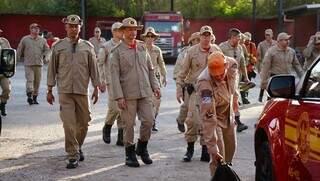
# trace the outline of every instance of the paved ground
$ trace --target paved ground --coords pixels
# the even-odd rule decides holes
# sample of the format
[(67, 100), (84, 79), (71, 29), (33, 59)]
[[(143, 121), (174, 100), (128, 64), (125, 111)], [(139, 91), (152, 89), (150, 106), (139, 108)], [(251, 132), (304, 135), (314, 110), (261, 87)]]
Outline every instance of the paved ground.
[[(46, 73), (43, 74), (40, 99), (40, 105), (30, 106), (26, 104), (24, 72), (23, 65), (17, 66), (17, 74), (12, 80), (13, 93), (7, 109), (9, 114), (3, 120), (3, 127), (2, 134), (0, 138), (0, 180), (101, 180), (120, 181), (125, 180), (138, 181), (161, 180), (169, 181), (202, 180), (210, 180), (209, 170), (207, 163), (199, 162), (201, 150), (199, 143), (197, 145), (193, 161), (189, 163), (183, 163), (181, 160), (186, 149), (186, 145), (183, 134), (179, 133), (176, 127), (175, 119), (178, 113), (179, 106), (175, 98), (175, 86), (171, 76), (169, 79), (169, 85), (163, 89), (163, 101), (159, 117), (158, 117), (160, 132), (152, 134), (149, 149), (151, 155), (154, 160), (154, 164), (148, 165), (141, 164), (141, 168), (129, 168), (124, 165), (124, 149), (115, 145), (117, 127), (113, 127), (112, 142), (109, 146), (103, 142), (101, 136), (101, 130), (103, 126), (107, 101), (107, 94), (102, 94), (97, 105), (92, 106), (93, 119), (90, 124), (88, 135), (83, 148), (86, 157), (85, 161), (81, 163), (78, 169), (72, 170), (65, 169), (64, 135), (61, 122), (59, 118), (57, 101), (53, 107), (45, 102), (45, 91)], [(250, 95), (250, 99), (253, 104), (242, 108), (242, 121), (249, 125), (250, 129), (242, 133), (238, 134), (238, 146), (234, 161), (234, 168), (242, 180), (254, 180), (254, 159), (253, 140), (254, 130), (253, 126), (262, 109), (262, 104), (256, 103), (258, 91), (258, 88), (254, 88)], [(168, 68), (169, 77), (172, 74), (173, 66), (171, 64)]]

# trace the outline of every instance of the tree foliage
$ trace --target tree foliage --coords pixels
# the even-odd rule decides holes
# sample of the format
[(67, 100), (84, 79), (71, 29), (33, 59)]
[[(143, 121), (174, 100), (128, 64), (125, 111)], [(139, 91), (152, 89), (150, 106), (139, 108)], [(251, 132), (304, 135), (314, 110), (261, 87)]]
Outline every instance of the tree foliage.
[[(174, 0), (174, 11), (181, 11), (184, 16), (190, 18), (231, 17), (250, 17), (252, 13), (252, 0)], [(86, 0), (87, 4), (87, 14), (90, 16), (114, 16), (119, 17), (130, 16), (137, 17), (143, 15), (145, 11), (170, 11), (170, 0)], [(47, 15), (65, 15), (73, 13), (78, 14), (80, 13), (80, 0), (4, 0), (0, 0), (0, 13), (13, 14), (24, 14)], [(258, 17), (276, 16), (277, 10), (277, 0), (257, 0), (257, 13)], [(284, 9), (299, 5), (305, 4), (320, 3), (320, 0), (284, 0)]]

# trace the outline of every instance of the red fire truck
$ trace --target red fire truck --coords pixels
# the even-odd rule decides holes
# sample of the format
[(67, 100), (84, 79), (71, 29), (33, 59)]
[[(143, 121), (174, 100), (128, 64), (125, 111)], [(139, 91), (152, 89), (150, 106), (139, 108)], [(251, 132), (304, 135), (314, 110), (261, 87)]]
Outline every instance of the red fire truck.
[(183, 17), (180, 12), (146, 12), (142, 20), (145, 28), (149, 27), (153, 27), (156, 31), (156, 32), (160, 34), (160, 38), (156, 40), (155, 44), (161, 48), (164, 58), (170, 59), (174, 59), (176, 58), (183, 43)]

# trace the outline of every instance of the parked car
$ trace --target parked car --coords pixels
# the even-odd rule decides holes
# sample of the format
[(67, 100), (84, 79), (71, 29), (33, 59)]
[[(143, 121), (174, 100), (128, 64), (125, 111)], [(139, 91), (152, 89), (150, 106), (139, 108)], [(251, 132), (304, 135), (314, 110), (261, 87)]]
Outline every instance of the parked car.
[(273, 76), (269, 82), (267, 90), (270, 97), (263, 110), (258, 121), (255, 133), (256, 175), (256, 180), (263, 181), (299, 181), (320, 181), (320, 57), (318, 57), (297, 84), (293, 75), (281, 75)]

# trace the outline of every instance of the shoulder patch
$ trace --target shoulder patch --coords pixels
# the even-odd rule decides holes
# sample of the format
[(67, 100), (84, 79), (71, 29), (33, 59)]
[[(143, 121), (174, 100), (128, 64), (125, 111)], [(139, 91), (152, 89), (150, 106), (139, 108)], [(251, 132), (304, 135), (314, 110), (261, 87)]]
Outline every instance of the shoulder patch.
[(202, 103), (203, 103), (207, 104), (212, 102), (212, 91), (208, 89), (205, 89), (201, 91), (201, 99)]

